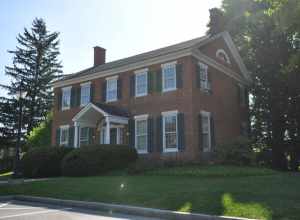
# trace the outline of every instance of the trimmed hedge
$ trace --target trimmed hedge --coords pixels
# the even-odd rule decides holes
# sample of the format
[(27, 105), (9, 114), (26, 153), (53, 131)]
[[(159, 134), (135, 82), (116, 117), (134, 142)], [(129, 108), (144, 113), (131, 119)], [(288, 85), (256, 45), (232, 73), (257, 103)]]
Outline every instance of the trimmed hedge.
[(28, 178), (45, 177), (51, 177), (60, 176), (61, 174), (61, 162), (65, 155), (69, 153), (69, 152), (73, 150), (72, 148), (62, 147), (43, 147), (39, 148), (34, 148), (28, 151), (23, 157), (21, 161), (22, 165), (23, 173), (24, 176)]
[(255, 162), (255, 154), (252, 145), (252, 141), (247, 138), (243, 137), (239, 137), (235, 139), (217, 146), (215, 150), (216, 162), (221, 164), (234, 165), (253, 165)]
[(106, 172), (117, 169), (127, 168), (129, 164), (137, 159), (137, 153), (135, 149), (128, 146), (122, 145), (91, 145), (80, 148), (78, 148), (69, 153), (62, 161), (62, 175), (67, 176), (85, 176), (100, 175)]

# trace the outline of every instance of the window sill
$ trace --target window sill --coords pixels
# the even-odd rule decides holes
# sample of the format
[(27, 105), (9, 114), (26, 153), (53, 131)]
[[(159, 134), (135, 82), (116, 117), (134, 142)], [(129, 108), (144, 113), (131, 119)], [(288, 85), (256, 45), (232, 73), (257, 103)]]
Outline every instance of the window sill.
[(135, 95), (135, 98), (143, 97), (149, 95), (146, 93), (142, 94)]
[(177, 90), (177, 88), (171, 88), (167, 89), (163, 89), (162, 92), (165, 93), (163, 92), (168, 92)]
[(178, 152), (178, 148), (176, 148), (168, 149), (164, 148), (163, 153), (167, 153)]
[(66, 108), (61, 108), (61, 111), (70, 110), (70, 107), (64, 107)]
[(140, 150), (139, 152), (137, 149), (137, 153), (140, 154), (148, 154), (148, 151), (144, 151)]
[(109, 103), (118, 101), (118, 99), (114, 99), (110, 100), (106, 100), (106, 103)]

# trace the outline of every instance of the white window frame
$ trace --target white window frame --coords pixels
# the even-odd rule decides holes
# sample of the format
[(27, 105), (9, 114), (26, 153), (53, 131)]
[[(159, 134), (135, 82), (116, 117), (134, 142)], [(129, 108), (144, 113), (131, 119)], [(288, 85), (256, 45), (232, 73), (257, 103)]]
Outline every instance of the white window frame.
[[(135, 123), (135, 147), (138, 153), (141, 154), (147, 154), (148, 152), (148, 137), (149, 139), (148, 134), (148, 119), (149, 115), (147, 114), (143, 115), (139, 115), (134, 117)], [(137, 141), (138, 137), (137, 132), (137, 122), (140, 121), (146, 121), (146, 133), (141, 135), (142, 137), (142, 135), (146, 135), (146, 149), (144, 150), (139, 150), (137, 146)]]
[[(197, 74), (199, 74), (199, 78), (200, 82), (199, 81), (200, 87), (200, 88), (205, 90), (209, 90), (211, 89), (210, 86), (208, 79), (208, 65), (201, 62), (198, 62), (198, 64), (200, 72)], [(202, 79), (201, 74), (201, 69), (204, 69), (205, 71), (205, 80)]]
[(224, 49), (218, 49), (216, 52), (216, 56), (219, 60), (220, 58), (220, 54), (223, 54), (224, 55), (226, 60), (224, 61), (228, 64), (231, 64), (231, 62), (228, 55), (227, 54)]
[[(178, 112), (179, 111), (176, 110), (172, 111), (162, 112), (163, 126), (162, 124), (163, 134), (163, 152), (178, 152)], [(165, 118), (170, 116), (175, 116), (176, 118), (176, 148), (166, 148), (166, 140), (165, 123)]]
[[(106, 102), (110, 102), (117, 101), (118, 97), (118, 76), (112, 76), (114, 77), (110, 77), (106, 78)], [(109, 91), (109, 87), (108, 85), (110, 81), (111, 81), (114, 80), (116, 81), (116, 89), (115, 87), (116, 92), (116, 96), (113, 98), (111, 99), (110, 100), (108, 95)]]
[[(62, 92), (61, 103), (61, 109), (64, 110), (70, 109), (71, 103), (71, 90), (72, 86), (70, 86), (62, 88)], [(68, 105), (66, 106), (64, 106), (64, 97), (67, 91), (68, 93), (69, 91), (69, 96), (67, 97), (68, 99)]]
[[(81, 107), (87, 105), (90, 101), (91, 92), (90, 94), (91, 86), (91, 82), (88, 82), (80, 84), (81, 88), (80, 97), (80, 105)], [(85, 89), (88, 88), (88, 95), (83, 94), (83, 90)], [(88, 101), (85, 103), (84, 104), (83, 99), (84, 97), (88, 97)]]
[[(161, 64), (162, 74), (162, 91), (164, 92), (173, 91), (177, 89), (177, 76), (176, 67), (177, 61), (174, 61), (172, 62)], [(175, 72), (174, 70), (174, 78), (175, 76), (174, 82), (174, 86), (170, 88), (166, 88), (165, 81), (165, 74), (164, 70), (167, 68), (171, 68), (170, 67), (174, 68)]]
[[(208, 136), (208, 148), (204, 148), (204, 145), (203, 148), (203, 152), (211, 152), (211, 113), (206, 111), (201, 111), (201, 134), (203, 134), (203, 117), (207, 117), (208, 119), (208, 134), (207, 132)], [(202, 143), (203, 145), (203, 142)]]
[(80, 127), (79, 130), (79, 148), (81, 145), (82, 139), (81, 136), (81, 129), (86, 128), (87, 128), (87, 136), (86, 140), (84, 140), (82, 141), (87, 141), (87, 146), (89, 142), (90, 133), (89, 135), (90, 130), (89, 127), (83, 126), (84, 127)]
[[(71, 126), (67, 125), (63, 125), (61, 126), (60, 127), (60, 141), (59, 145), (62, 146), (68, 146), (69, 142), (69, 134), (70, 136), (69, 131), (69, 127)], [(62, 134), (63, 130), (67, 130), (67, 134), (68, 134), (66, 139), (63, 143), (62, 138)]]
[[(148, 93), (148, 68), (146, 68), (144, 69), (135, 71), (135, 97), (137, 97), (146, 96)], [(146, 85), (145, 92), (141, 93), (138, 93), (138, 90), (137, 77), (142, 76), (140, 75), (145, 75), (146, 83), (145, 83)]]

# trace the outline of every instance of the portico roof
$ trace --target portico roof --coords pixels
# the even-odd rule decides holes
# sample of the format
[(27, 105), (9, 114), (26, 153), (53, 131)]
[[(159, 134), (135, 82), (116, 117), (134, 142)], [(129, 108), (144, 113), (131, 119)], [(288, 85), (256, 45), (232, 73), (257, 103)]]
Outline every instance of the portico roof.
[(100, 115), (104, 117), (110, 117), (112, 122), (113, 121), (117, 121), (121, 123), (127, 123), (129, 115), (128, 111), (119, 107), (114, 106), (101, 103), (89, 103), (83, 108), (73, 117), (72, 121), (76, 122), (81, 120), (82, 118), (85, 122), (87, 120), (91, 122), (96, 122), (97, 115)]

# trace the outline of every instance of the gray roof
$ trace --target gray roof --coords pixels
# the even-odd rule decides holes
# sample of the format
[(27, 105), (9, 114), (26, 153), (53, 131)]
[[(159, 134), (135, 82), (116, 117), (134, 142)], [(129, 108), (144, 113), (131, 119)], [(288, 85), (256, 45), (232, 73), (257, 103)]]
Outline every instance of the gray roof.
[(75, 73), (71, 74), (70, 74), (57, 81), (61, 81), (74, 78), (81, 76), (93, 74), (94, 73), (103, 71), (119, 67), (121, 67), (128, 64), (134, 63), (148, 59), (153, 58), (157, 56), (164, 55), (173, 52), (178, 51), (189, 48), (209, 38), (207, 37), (209, 36), (202, 36), (204, 37), (197, 38), (187, 41), (155, 50), (143, 53), (126, 58), (125, 58), (110, 62), (104, 64), (91, 67)]

